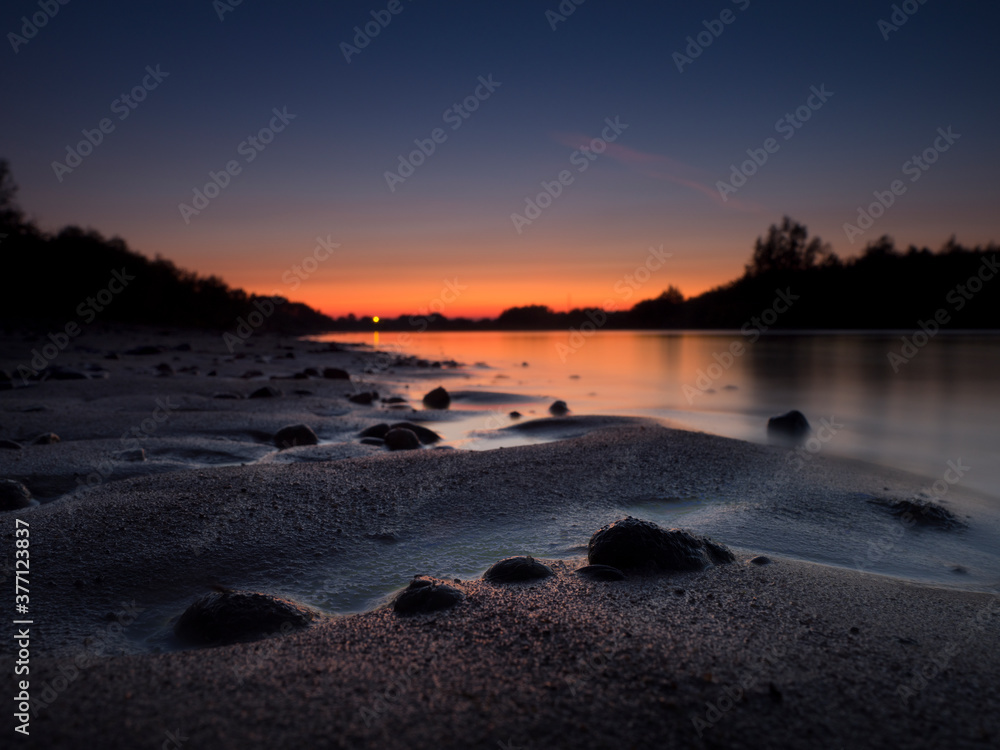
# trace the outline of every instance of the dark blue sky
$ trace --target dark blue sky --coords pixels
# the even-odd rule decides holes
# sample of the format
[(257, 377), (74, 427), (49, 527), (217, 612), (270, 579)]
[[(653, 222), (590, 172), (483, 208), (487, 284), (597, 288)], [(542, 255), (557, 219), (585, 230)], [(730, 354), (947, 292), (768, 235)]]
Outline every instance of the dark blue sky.
[[(900, 242), (939, 245), (953, 233), (966, 244), (1000, 239), (996, 183), (1000, 166), (996, 3), (929, 0), (886, 40), (876, 23), (893, 15), (892, 3), (697, 2), (683, 5), (586, 1), (553, 30), (545, 14), (559, 2), (400, 2), (401, 12), (348, 63), (340, 47), (389, 2), (275, 3), (246, 0), (220, 19), (213, 1), (67, 3), (26, 43), (17, 43), (24, 17), (41, 12), (38, 1), (8, 0), (0, 17), (6, 37), (0, 81), (7, 103), (0, 115), (0, 154), (11, 161), (23, 205), (47, 230), (73, 222), (125, 237), (133, 247), (260, 292), (282, 289), (283, 270), (312, 253), (318, 235), (340, 243), (338, 251), (289, 294), (332, 312), (416, 309), (434, 299), (446, 279), (460, 278), (468, 288), (445, 314), (493, 312), (511, 303), (598, 304), (624, 273), (642, 263), (650, 246), (664, 245), (674, 256), (643, 293), (653, 297), (671, 282), (690, 295), (740, 274), (755, 237), (788, 213), (848, 256), (884, 232)], [(843, 227), (895, 179), (903, 179), (907, 191), (852, 245)], [(106, 117), (115, 129), (60, 182), (52, 166)], [(385, 175), (438, 127), (446, 132), (432, 155), (391, 191)], [(722, 200), (718, 185), (770, 137), (778, 148), (739, 189)], [(241, 170), (199, 214), (184, 216), (180, 207), (233, 159)], [(733, 21), (680, 73), (673, 57), (726, 10)], [(565, 169), (574, 179), (529, 225), (511, 218)], [(446, 123), (445, 110), (476, 92), (480, 75), (501, 83), (455, 131)], [(961, 136), (913, 183), (903, 164), (940, 140), (937, 130), (950, 127)], [(122, 121), (112, 103), (146, 78), (147, 65), (170, 74)], [(272, 121), (274, 107), (296, 116), (250, 163), (239, 145)], [(616, 117), (627, 126), (581, 173), (572, 155)], [(786, 141), (775, 122), (807, 103), (813, 86), (834, 92)]]

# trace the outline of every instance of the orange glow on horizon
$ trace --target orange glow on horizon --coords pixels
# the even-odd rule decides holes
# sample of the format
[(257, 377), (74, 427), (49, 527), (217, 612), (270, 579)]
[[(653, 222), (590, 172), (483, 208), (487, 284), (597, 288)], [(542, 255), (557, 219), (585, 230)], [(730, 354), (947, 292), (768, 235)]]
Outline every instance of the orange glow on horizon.
[[(413, 284), (400, 282), (371, 289), (345, 289), (339, 285), (305, 285), (293, 292), (277, 289), (246, 287), (249, 292), (264, 295), (279, 292), (294, 302), (301, 302), (332, 317), (341, 317), (353, 313), (356, 317), (374, 322), (406, 315), (427, 315), (438, 312), (448, 318), (495, 318), (504, 310), (512, 307), (532, 305), (545, 305), (558, 312), (585, 307), (626, 310), (642, 300), (655, 298), (672, 285), (680, 289), (685, 298), (694, 297), (731, 280), (707, 276), (699, 278), (651, 280), (639, 286), (630, 285), (621, 279), (610, 287), (603, 280), (556, 290), (550, 284), (528, 282), (512, 287), (492, 284), (472, 290), (473, 283), (450, 304), (441, 298), (440, 290), (422, 292)], [(380, 315), (373, 315), (373, 309), (379, 309)]]

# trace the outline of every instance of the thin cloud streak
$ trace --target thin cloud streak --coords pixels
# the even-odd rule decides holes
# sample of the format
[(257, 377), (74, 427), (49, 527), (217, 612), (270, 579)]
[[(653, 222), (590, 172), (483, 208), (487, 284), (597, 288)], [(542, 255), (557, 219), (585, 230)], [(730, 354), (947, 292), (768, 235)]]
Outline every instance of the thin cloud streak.
[[(641, 151), (615, 143), (606, 143), (604, 154), (646, 176), (667, 181), (701, 193), (720, 206), (746, 212), (758, 212), (766, 210), (762, 205), (733, 198), (724, 200), (718, 191), (694, 177), (703, 171), (664, 155)], [(555, 139), (559, 144), (576, 149), (583, 148), (595, 139), (578, 133), (556, 133)]]

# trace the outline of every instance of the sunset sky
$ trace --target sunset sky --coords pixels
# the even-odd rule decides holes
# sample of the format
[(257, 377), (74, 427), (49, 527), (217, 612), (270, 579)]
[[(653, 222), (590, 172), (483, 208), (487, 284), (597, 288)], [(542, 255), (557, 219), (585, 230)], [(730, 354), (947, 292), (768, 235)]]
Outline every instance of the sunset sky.
[[(67, 3), (50, 19), (38, 0), (9, 0), (0, 13), (5, 40), (0, 78), (6, 105), (0, 115), (0, 155), (10, 159), (24, 209), (47, 231), (74, 223), (123, 237), (135, 249), (259, 293), (281, 293), (327, 312), (388, 315), (425, 310), (454, 288), (438, 306), (448, 317), (494, 315), (507, 306), (541, 302), (557, 309), (623, 300), (615, 285), (647, 260), (651, 245), (672, 254), (627, 303), (657, 295), (671, 283), (690, 296), (740, 275), (756, 237), (788, 213), (847, 257), (881, 234), (936, 248), (953, 233), (964, 245), (1000, 240), (997, 182), (1000, 173), (999, 6), (988, 2), (904, 2), (914, 13), (894, 30), (891, 2), (804, 3), (745, 0), (686, 3), (534, 2), (263, 2), (257, 0)], [(897, 179), (905, 190), (853, 245), (843, 229)], [(563, 172), (571, 178), (530, 224), (511, 219)], [(748, 158), (748, 149), (768, 158), (743, 185), (723, 198), (717, 186)], [(181, 208), (229, 164), (239, 169), (198, 213)], [(402, 179), (386, 178), (418, 145), (435, 150)], [(106, 119), (104, 134), (79, 162), (66, 154)], [(313, 261), (318, 237), (340, 246)], [(923, 169), (909, 161), (929, 149), (934, 162)], [(712, 43), (681, 61), (699, 35)], [(247, 139), (272, 126), (281, 132), (264, 133), (258, 149)], [(378, 35), (354, 40), (367, 23)], [(133, 107), (120, 99), (139, 86)]]

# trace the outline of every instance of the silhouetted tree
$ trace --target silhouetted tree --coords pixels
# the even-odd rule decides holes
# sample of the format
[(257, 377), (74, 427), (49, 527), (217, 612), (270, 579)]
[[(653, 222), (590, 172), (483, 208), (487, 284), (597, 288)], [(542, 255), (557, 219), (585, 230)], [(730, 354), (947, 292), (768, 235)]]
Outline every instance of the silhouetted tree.
[(774, 272), (802, 271), (811, 269), (825, 263), (830, 264), (835, 262), (828, 245), (816, 237), (809, 239), (807, 228), (786, 216), (780, 225), (771, 225), (766, 238), (758, 238), (755, 243), (753, 256), (750, 263), (746, 267), (746, 275), (752, 277)]

